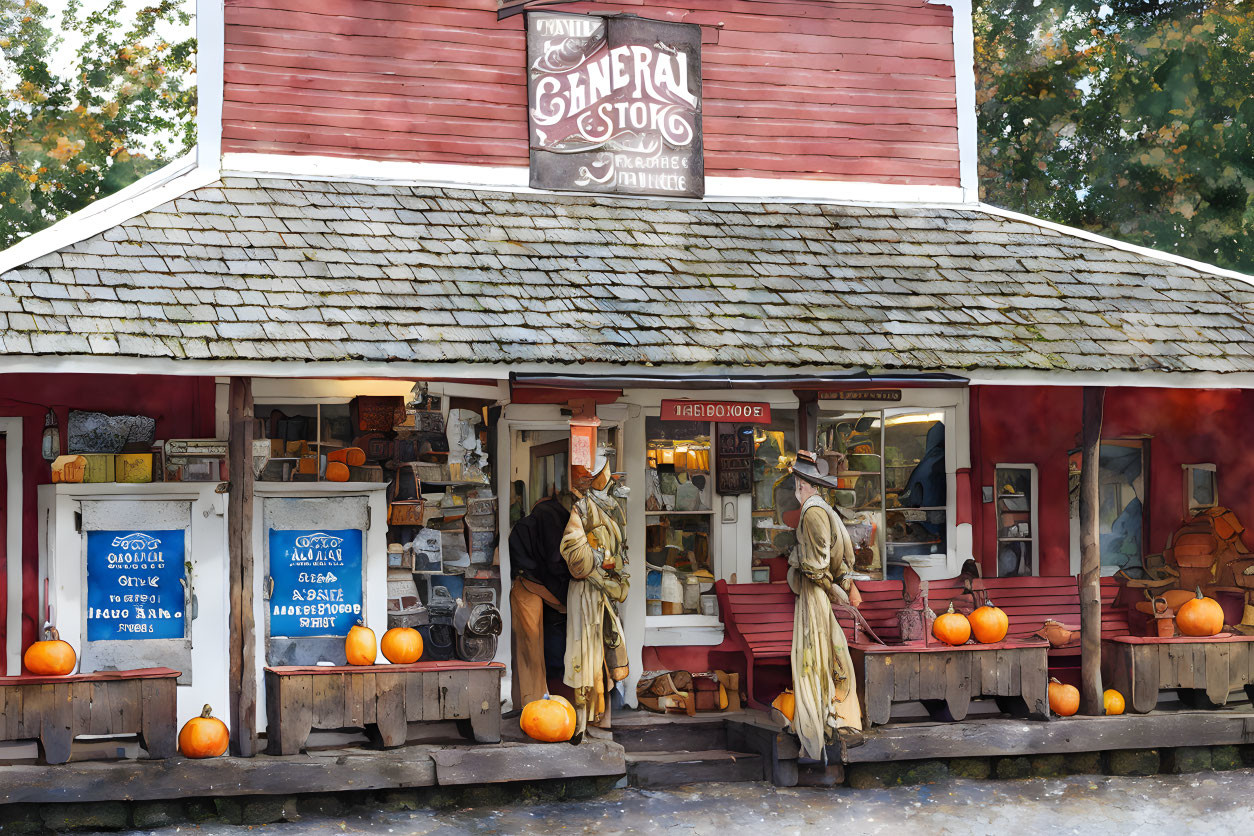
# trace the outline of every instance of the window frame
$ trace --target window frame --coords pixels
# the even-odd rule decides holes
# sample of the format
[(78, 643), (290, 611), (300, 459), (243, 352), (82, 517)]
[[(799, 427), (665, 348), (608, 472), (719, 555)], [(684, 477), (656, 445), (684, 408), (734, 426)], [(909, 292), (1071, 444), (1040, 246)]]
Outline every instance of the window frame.
[[(994, 566), (1002, 542), (1030, 542), (1032, 549), (1032, 577), (1040, 577), (1039, 522), (1039, 471), (1035, 463), (1006, 463), (998, 462), (994, 464), (993, 507), (992, 519), (994, 546)], [(1030, 474), (1029, 484), (1031, 493), (1028, 512), (1031, 536), (1027, 538), (1004, 538), (1000, 536), (999, 509), (997, 505), (999, 485), (997, 475), (1001, 470), (1028, 470)]]
[[(1184, 501), (1186, 515), (1191, 517), (1207, 509), (1220, 506), (1217, 467), (1214, 463), (1187, 463), (1182, 465), (1184, 484)], [(1195, 475), (1198, 471), (1212, 473), (1211, 479), (1213, 487), (1212, 503), (1208, 505), (1199, 504), (1194, 501)]]

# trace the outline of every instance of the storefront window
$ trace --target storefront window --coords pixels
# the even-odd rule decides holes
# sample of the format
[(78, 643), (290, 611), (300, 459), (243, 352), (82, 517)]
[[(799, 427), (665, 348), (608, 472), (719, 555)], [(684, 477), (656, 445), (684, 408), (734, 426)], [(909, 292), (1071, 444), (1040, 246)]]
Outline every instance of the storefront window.
[(838, 487), (825, 492), (827, 500), (853, 518), (847, 525), (855, 547), (855, 571), (868, 578), (899, 577), (916, 556), (945, 555), (948, 531), (945, 412), (939, 411), (874, 410), (820, 415), (817, 431), (818, 454), (837, 477)]
[(753, 425), (752, 515), (753, 567), (766, 576), (764, 561), (786, 554), (796, 542), (795, 529), (800, 510), (789, 469), (795, 461), (797, 452), (795, 420), (795, 412), (776, 411), (775, 420), (770, 425)]
[(1035, 501), (1035, 468), (1030, 465), (998, 465), (995, 470), (995, 480), (997, 547), (997, 573), (998, 577), (1031, 576), (1034, 572), (1034, 560), (1036, 525), (1034, 517)]
[(647, 448), (646, 477), (646, 586), (647, 614), (652, 615), (700, 614), (701, 608), (700, 595), (711, 587), (716, 577), (712, 560), (711, 537), (713, 484), (712, 477), (711, 424), (706, 422), (665, 421), (650, 416), (646, 421)]

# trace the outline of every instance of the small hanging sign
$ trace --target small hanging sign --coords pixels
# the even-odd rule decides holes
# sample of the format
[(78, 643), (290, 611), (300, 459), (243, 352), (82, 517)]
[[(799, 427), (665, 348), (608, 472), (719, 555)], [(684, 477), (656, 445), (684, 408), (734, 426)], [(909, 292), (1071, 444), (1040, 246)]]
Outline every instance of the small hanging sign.
[(185, 530), (177, 529), (154, 531), (87, 531), (87, 641), (155, 639), (180, 639), (185, 637), (184, 603), (185, 553)]
[(851, 389), (849, 390), (835, 390), (823, 391), (818, 394), (818, 399), (823, 400), (864, 401), (897, 402), (902, 401), (902, 389)]
[(662, 400), (660, 418), (664, 421), (715, 421), (771, 424), (771, 409), (769, 403), (732, 402), (688, 400)]
[(743, 424), (719, 423), (717, 427), (716, 444), (716, 467), (717, 481), (716, 492), (721, 495), (735, 495), (751, 493), (753, 484), (752, 475), (752, 461), (754, 452), (752, 424)]

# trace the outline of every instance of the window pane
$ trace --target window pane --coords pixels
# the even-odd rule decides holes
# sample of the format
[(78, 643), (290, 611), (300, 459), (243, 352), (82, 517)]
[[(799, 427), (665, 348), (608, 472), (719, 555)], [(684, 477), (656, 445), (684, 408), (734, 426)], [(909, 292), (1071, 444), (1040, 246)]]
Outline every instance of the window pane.
[(943, 510), (901, 509), (888, 509), (886, 516), (887, 524), (887, 547), (890, 576), (896, 576), (895, 568), (901, 572), (909, 563), (908, 556), (946, 554), (947, 541), (947, 513)]
[(752, 425), (754, 452), (753, 467), (752, 518), (753, 566), (762, 566), (764, 561), (786, 554), (796, 542), (794, 531), (800, 506), (795, 499), (793, 479), (788, 470), (796, 459), (795, 411), (776, 411), (771, 425)]
[(885, 420), (884, 449), (887, 506), (910, 508), (944, 508), (946, 504), (945, 438), (943, 412), (892, 415)]
[(1193, 486), (1192, 495), (1192, 506), (1199, 508), (1213, 507), (1216, 503), (1215, 494), (1215, 472), (1198, 468), (1190, 468)]
[(647, 417), (646, 422), (647, 446), (647, 480), (646, 511), (708, 511), (712, 508), (711, 501), (712, 486), (710, 476), (710, 424), (705, 422), (679, 422), (663, 421), (656, 417)]
[(997, 559), (997, 577), (1032, 576), (1032, 543), (1028, 541), (999, 541)]
[(853, 518), (845, 523), (855, 547), (855, 572), (870, 578), (882, 577), (884, 544), (882, 431), (884, 423), (880, 411), (820, 416), (817, 429), (817, 454), (837, 477), (837, 489), (820, 491), (828, 502)]
[(997, 504), (997, 537), (1002, 538), (1029, 538), (1033, 536), (1031, 529), (1031, 470), (1022, 468), (1000, 468), (995, 471)]
[(710, 514), (658, 514), (648, 516), (646, 528), (646, 605), (648, 615), (696, 614), (700, 612), (700, 594), (711, 589), (715, 579), (710, 551)]

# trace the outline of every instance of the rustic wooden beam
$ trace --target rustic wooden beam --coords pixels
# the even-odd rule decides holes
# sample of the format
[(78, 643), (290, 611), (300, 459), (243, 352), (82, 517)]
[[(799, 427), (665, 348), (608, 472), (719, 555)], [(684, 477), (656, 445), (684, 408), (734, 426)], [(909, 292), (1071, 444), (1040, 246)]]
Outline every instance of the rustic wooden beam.
[(251, 758), (256, 752), (256, 712), (257, 690), (255, 655), (255, 631), (253, 605), (253, 488), (254, 476), (252, 468), (253, 402), (251, 378), (231, 377), (229, 394), (229, 482), (228, 511), (230, 666), (229, 682), (230, 698), (231, 754)]
[(1081, 614), (1081, 712), (1087, 715), (1104, 715), (1101, 669), (1101, 617), (1099, 521), (1098, 516), (1099, 496), (1100, 441), (1104, 407), (1104, 387), (1089, 386), (1083, 389), (1082, 425), (1082, 467), (1079, 501), (1081, 568), (1078, 582)]

